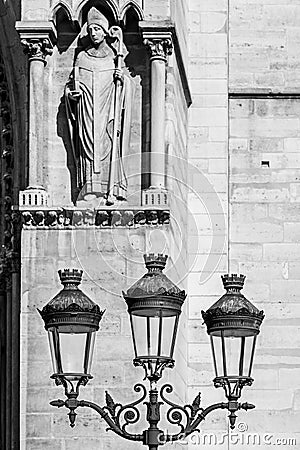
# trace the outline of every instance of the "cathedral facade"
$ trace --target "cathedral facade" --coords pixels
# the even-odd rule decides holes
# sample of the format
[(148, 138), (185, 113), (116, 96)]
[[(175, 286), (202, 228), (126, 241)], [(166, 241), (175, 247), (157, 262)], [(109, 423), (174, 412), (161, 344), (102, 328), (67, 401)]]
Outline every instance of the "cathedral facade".
[[(222, 294), (221, 274), (246, 274), (244, 293), (266, 316), (258, 339), (253, 371), (254, 384), (243, 391), (243, 401), (256, 404), (255, 411), (239, 412), (238, 422), (246, 426), (237, 430), (239, 448), (267, 448), (270, 444), (296, 448), (300, 441), (300, 295), (300, 86), (300, 5), (297, 1), (219, 0), (0, 0), (0, 206), (1, 210), (0, 319), (0, 448), (4, 450), (55, 450), (140, 448), (141, 442), (123, 442), (121, 437), (106, 431), (107, 423), (86, 407), (77, 411), (76, 427), (70, 427), (66, 409), (52, 407), (49, 402), (64, 395), (62, 386), (54, 384), (47, 334), (39, 313), (61, 288), (58, 270), (77, 269), (83, 272), (82, 289), (104, 312), (96, 339), (94, 360), (91, 371), (93, 378), (79, 393), (87, 400), (103, 404), (107, 389), (117, 403), (134, 402), (133, 384), (143, 381), (143, 369), (132, 365), (134, 352), (127, 309), (122, 293), (146, 272), (142, 254), (169, 254), (165, 274), (188, 295), (180, 316), (174, 359), (176, 367), (164, 370), (163, 378), (174, 385), (174, 399), (183, 404), (189, 403), (201, 390), (203, 405), (223, 401), (223, 391), (212, 386), (214, 377), (209, 341), (201, 316)], [(206, 419), (199, 437), (173, 444), (174, 448), (237, 448), (237, 442), (228, 437), (228, 418), (223, 410)], [(142, 423), (133, 427), (134, 433), (141, 433)]]

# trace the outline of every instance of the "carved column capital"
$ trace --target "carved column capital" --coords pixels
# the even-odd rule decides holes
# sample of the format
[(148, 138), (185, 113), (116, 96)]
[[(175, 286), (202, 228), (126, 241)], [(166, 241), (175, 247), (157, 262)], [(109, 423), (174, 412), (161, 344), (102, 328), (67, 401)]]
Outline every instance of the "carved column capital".
[(22, 44), (24, 48), (24, 53), (29, 56), (29, 61), (35, 61), (33, 60), (41, 61), (46, 65), (46, 56), (51, 55), (53, 47), (56, 41), (56, 31), (55, 27), (53, 23), (49, 21), (42, 22), (36, 21), (18, 21), (16, 24), (16, 28), (19, 34)]
[(163, 37), (150, 37), (145, 39), (144, 40), (144, 44), (148, 49), (150, 53), (150, 56), (151, 60), (157, 59), (161, 59), (165, 61), (167, 60), (167, 56), (172, 54), (173, 48), (173, 46), (172, 39), (168, 37), (169, 38)]
[(44, 64), (46, 64), (46, 56), (50, 55), (53, 53), (53, 49), (49, 47), (49, 42), (45, 39), (40, 39), (31, 38), (29, 39), (23, 39), (22, 38), (21, 43), (23, 47), (24, 53), (28, 55), (29, 59), (29, 61), (34, 60), (39, 60), (43, 61)]

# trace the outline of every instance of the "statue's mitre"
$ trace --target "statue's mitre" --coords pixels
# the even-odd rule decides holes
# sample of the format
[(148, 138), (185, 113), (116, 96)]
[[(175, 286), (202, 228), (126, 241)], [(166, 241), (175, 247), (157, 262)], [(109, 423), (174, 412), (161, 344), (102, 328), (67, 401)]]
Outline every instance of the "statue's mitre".
[(87, 17), (87, 26), (94, 24), (100, 25), (106, 32), (108, 32), (109, 24), (107, 19), (99, 10), (94, 7), (92, 7), (89, 11)]

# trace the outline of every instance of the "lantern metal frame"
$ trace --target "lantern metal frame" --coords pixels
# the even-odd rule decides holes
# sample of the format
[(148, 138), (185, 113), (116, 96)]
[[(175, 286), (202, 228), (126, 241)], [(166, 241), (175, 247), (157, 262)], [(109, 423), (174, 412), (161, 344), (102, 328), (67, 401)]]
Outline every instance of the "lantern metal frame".
[[(162, 373), (165, 368), (173, 368), (175, 364), (173, 357), (181, 309), (186, 298), (186, 294), (184, 290), (180, 290), (163, 272), (167, 261), (168, 256), (160, 254), (156, 255), (152, 253), (144, 255), (145, 266), (149, 271), (129, 289), (123, 296), (128, 307), (128, 312), (130, 320), (135, 357), (132, 363), (136, 366), (142, 366), (145, 371), (145, 377), (151, 382), (156, 382), (162, 377)], [(149, 354), (139, 354), (135, 332), (134, 317), (146, 319), (146, 346)], [(168, 355), (162, 355), (163, 326), (166, 318), (174, 318), (171, 341)], [(151, 340), (151, 319), (156, 318), (159, 320), (157, 335), (157, 348), (155, 353), (150, 354)]]
[[(56, 376), (56, 380), (64, 385), (66, 400), (59, 399), (50, 402), (51, 405), (59, 408), (64, 407), (70, 410), (68, 414), (71, 427), (75, 427), (76, 412), (78, 408), (85, 407), (91, 408), (105, 420), (110, 430), (121, 437), (127, 440), (139, 442), (147, 446), (149, 450), (156, 450), (161, 446), (169, 442), (174, 442), (185, 438), (195, 431), (200, 431), (199, 426), (208, 414), (218, 409), (224, 409), (229, 411), (229, 418), (231, 429), (235, 427), (236, 415), (237, 410), (248, 410), (256, 407), (252, 404), (239, 402), (242, 388), (252, 383), (252, 378), (246, 377), (222, 377), (216, 377), (214, 383), (216, 387), (223, 386), (227, 392), (227, 402), (214, 403), (206, 408), (201, 407), (201, 393), (197, 395), (190, 405), (180, 405), (171, 401), (167, 396), (173, 392), (172, 384), (164, 384), (158, 391), (157, 382), (160, 378), (165, 367), (173, 367), (175, 361), (171, 358), (164, 358), (158, 355), (154, 360), (156, 365), (154, 372), (150, 370), (147, 363), (152, 362), (145, 357), (138, 357), (134, 359), (134, 365), (142, 365), (145, 369), (146, 376), (150, 382), (149, 392), (144, 385), (139, 383), (134, 386), (134, 392), (141, 394), (138, 399), (130, 403), (123, 405), (114, 401), (111, 395), (107, 391), (105, 405), (101, 406), (93, 402), (78, 399), (80, 387), (88, 382), (88, 378), (83, 377), (77, 381), (76, 386), (69, 382), (63, 377)], [(156, 300), (156, 307), (163, 308), (162, 295), (157, 298), (132, 298), (129, 291), (124, 296), (128, 306), (129, 314), (138, 308), (153, 307)], [(146, 404), (146, 417), (149, 427), (140, 434), (135, 434), (128, 431), (128, 427), (139, 422), (141, 415), (137, 405)], [(209, 332), (213, 327), (220, 333), (224, 323), (224, 316), (220, 322), (221, 315), (215, 314), (210, 311), (203, 313)], [(160, 429), (158, 425), (161, 419), (161, 405), (166, 405), (168, 409), (165, 417), (169, 423), (180, 428), (177, 433), (171, 434)], [(165, 305), (177, 305), (178, 318), (186, 294), (176, 295), (174, 303), (174, 290), (171, 298), (163, 293)], [(263, 317), (260, 315), (256, 323), (258, 329)], [(234, 393), (231, 388), (232, 381), (236, 381), (236, 387)], [(231, 315), (231, 320), (238, 318)], [(219, 329), (217, 324), (219, 319)]]
[[(248, 300), (244, 296), (241, 292), (246, 277), (244, 275), (232, 274), (227, 274), (221, 277), (226, 293), (213, 305), (206, 312), (202, 310), (202, 316), (207, 328), (207, 332), (210, 337), (213, 360), (216, 376), (213, 381), (216, 388), (222, 387), (229, 402), (237, 402), (241, 396), (242, 390), (245, 386), (251, 386), (254, 380), (251, 376), (252, 371), (257, 335), (259, 334), (261, 324), (264, 318), (264, 312), (259, 310)], [(227, 359), (225, 342), (227, 337), (240, 338), (241, 342), (238, 369), (238, 374), (231, 374), (227, 372)], [(221, 341), (221, 351), (223, 371), (223, 375), (218, 375), (217, 361), (214, 343), (214, 338), (219, 338)], [(245, 343), (247, 338), (253, 338), (247, 375), (242, 374), (244, 373)], [(229, 416), (231, 425), (234, 425), (236, 418), (234, 413)]]
[[(57, 271), (64, 288), (41, 310), (43, 311), (38, 310), (44, 321), (46, 330), (49, 334), (50, 347), (53, 364), (55, 359), (58, 370), (51, 375), (57, 385), (70, 385), (72, 391), (74, 391), (74, 381), (78, 382), (78, 390), (80, 385), (86, 385), (89, 379), (93, 378), (87, 370), (89, 356), (92, 334), (99, 330), (99, 323), (104, 313), (91, 299), (78, 288), (79, 284), (81, 283), (83, 271), (76, 269), (66, 269)], [(80, 330), (80, 334), (86, 334), (85, 353), (83, 360), (84, 372), (64, 372), (63, 367), (61, 351), (60, 334), (70, 334), (70, 330), (78, 330), (78, 326)], [(53, 338), (53, 344), (50, 343)]]

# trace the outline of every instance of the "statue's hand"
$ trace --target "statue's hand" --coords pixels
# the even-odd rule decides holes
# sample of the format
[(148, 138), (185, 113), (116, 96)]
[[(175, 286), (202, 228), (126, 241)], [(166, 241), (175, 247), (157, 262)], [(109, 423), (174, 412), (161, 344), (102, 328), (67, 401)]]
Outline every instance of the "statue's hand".
[(114, 80), (116, 81), (120, 81), (123, 85), (124, 79), (124, 75), (122, 70), (120, 69), (115, 69), (114, 74)]
[(69, 93), (69, 97), (73, 100), (77, 101), (79, 100), (81, 96), (81, 92), (76, 90), (70, 90)]

